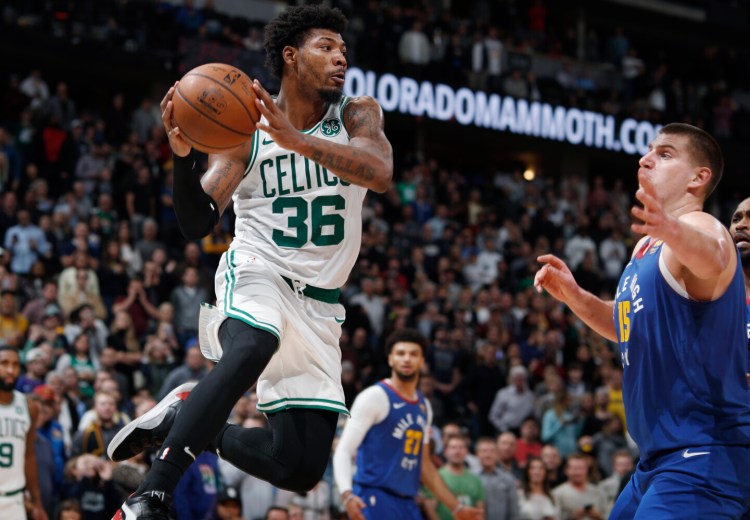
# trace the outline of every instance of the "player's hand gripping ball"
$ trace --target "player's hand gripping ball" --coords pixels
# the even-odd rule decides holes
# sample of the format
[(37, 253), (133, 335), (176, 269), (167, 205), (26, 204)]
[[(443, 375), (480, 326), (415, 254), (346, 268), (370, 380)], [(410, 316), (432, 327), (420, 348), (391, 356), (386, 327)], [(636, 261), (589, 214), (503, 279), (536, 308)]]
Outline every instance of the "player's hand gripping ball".
[(180, 127), (180, 135), (193, 147), (205, 153), (220, 153), (240, 145), (251, 138), (260, 115), (254, 101), (256, 97), (250, 78), (239, 69), (230, 65), (218, 63), (212, 63), (199, 66), (186, 73), (179, 82), (172, 98), (173, 108), (172, 119), (174, 126)]

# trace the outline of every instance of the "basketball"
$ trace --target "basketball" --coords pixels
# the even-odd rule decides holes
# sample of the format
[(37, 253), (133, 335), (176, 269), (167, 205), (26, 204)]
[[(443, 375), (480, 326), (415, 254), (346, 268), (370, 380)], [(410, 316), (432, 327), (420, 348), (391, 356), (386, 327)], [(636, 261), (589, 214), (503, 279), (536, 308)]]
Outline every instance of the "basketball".
[(252, 137), (260, 114), (254, 102), (256, 98), (250, 78), (239, 69), (230, 65), (218, 63), (212, 63), (199, 66), (189, 71), (182, 77), (172, 98), (173, 106), (173, 124), (180, 128), (182, 137), (196, 149), (205, 153), (220, 153), (240, 145)]

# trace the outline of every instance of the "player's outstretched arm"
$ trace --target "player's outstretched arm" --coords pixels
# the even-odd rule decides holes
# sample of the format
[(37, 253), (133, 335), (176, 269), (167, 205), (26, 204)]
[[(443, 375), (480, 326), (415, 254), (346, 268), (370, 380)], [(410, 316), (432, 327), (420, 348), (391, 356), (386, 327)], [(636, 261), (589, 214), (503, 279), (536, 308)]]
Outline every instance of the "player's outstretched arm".
[(173, 154), (174, 171), (173, 182), (173, 206), (182, 232), (185, 237), (192, 240), (201, 238), (210, 232), (230, 202), (233, 193), (243, 178), (247, 158), (249, 155), (250, 141), (225, 153), (209, 155), (209, 169), (202, 177), (196, 169), (196, 163), (191, 154), (193, 148), (182, 137), (180, 128), (174, 125), (172, 114), (173, 108), (172, 97), (179, 83), (175, 83), (169, 90), (161, 102), (162, 120)]
[(269, 93), (255, 79), (254, 86), (258, 98), (256, 104), (268, 123), (260, 124), (256, 127), (268, 133), (279, 146), (302, 154), (336, 174), (340, 179), (381, 193), (387, 190), (392, 177), (393, 167), (392, 148), (384, 133), (384, 119), (381, 107), (373, 98), (366, 96), (352, 99), (344, 110), (344, 124), (350, 137), (349, 144), (339, 144), (302, 133), (296, 130), (273, 101)]
[(438, 472), (431, 460), (429, 446), (423, 446), (421, 470), (421, 481), (429, 490), (434, 495), (437, 500), (453, 512), (454, 518), (461, 520), (479, 520), (484, 518), (484, 509), (462, 505), (447, 486)]
[(564, 303), (583, 321), (592, 329), (610, 341), (617, 342), (613, 318), (614, 303), (610, 301), (604, 301), (579, 286), (575, 280), (568, 266), (560, 259), (553, 255), (549, 254), (538, 257), (537, 261), (544, 264), (535, 275), (534, 286), (538, 292), (545, 290), (558, 300)]
[(708, 213), (695, 211), (676, 217), (666, 212), (648, 175), (639, 174), (639, 189), (636, 193), (636, 197), (644, 207), (634, 206), (631, 211), (634, 217), (640, 221), (631, 225), (632, 230), (664, 241), (667, 247), (662, 254), (668, 269), (678, 281), (684, 282), (686, 290), (691, 297), (701, 300), (715, 300), (723, 294), (731, 281), (736, 267), (737, 257), (733, 240), (722, 224)]

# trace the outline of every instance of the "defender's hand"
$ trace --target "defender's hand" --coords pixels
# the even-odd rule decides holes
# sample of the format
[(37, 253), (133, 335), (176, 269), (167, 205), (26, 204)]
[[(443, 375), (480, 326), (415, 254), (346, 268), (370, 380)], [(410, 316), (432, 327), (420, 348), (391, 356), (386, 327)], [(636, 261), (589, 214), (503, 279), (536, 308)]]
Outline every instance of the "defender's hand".
[(541, 293), (543, 289), (550, 293), (556, 299), (563, 302), (567, 302), (576, 297), (579, 287), (567, 265), (559, 258), (550, 254), (538, 256), (537, 261), (544, 264), (536, 274), (534, 280), (534, 286), (537, 291)]
[(169, 142), (171, 148), (174, 154), (181, 157), (186, 157), (190, 152), (192, 147), (181, 135), (179, 127), (175, 126), (172, 117), (173, 105), (172, 98), (175, 92), (179, 82), (176, 82), (168, 91), (160, 104), (162, 112), (162, 120)]
[(646, 174), (638, 174), (639, 188), (634, 196), (643, 204), (643, 207), (635, 206), (631, 209), (631, 214), (641, 222), (631, 223), (631, 229), (636, 233), (650, 236), (657, 239), (665, 239), (668, 232), (674, 228), (674, 218), (666, 212), (653, 184)]

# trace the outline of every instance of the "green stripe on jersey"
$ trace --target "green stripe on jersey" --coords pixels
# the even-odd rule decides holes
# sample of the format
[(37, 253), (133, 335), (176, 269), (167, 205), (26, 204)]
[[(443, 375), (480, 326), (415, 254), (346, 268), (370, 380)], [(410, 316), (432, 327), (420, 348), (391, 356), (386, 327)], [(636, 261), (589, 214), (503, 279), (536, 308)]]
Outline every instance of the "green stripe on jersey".
[(224, 254), (227, 255), (227, 263), (229, 268), (225, 274), (225, 278), (224, 313), (228, 316), (239, 320), (253, 327), (263, 330), (272, 334), (280, 340), (280, 331), (272, 324), (265, 322), (259, 320), (246, 311), (238, 308), (233, 305), (233, 296), (236, 284), (236, 277), (234, 271), (236, 267), (234, 263), (234, 251), (230, 250)]

